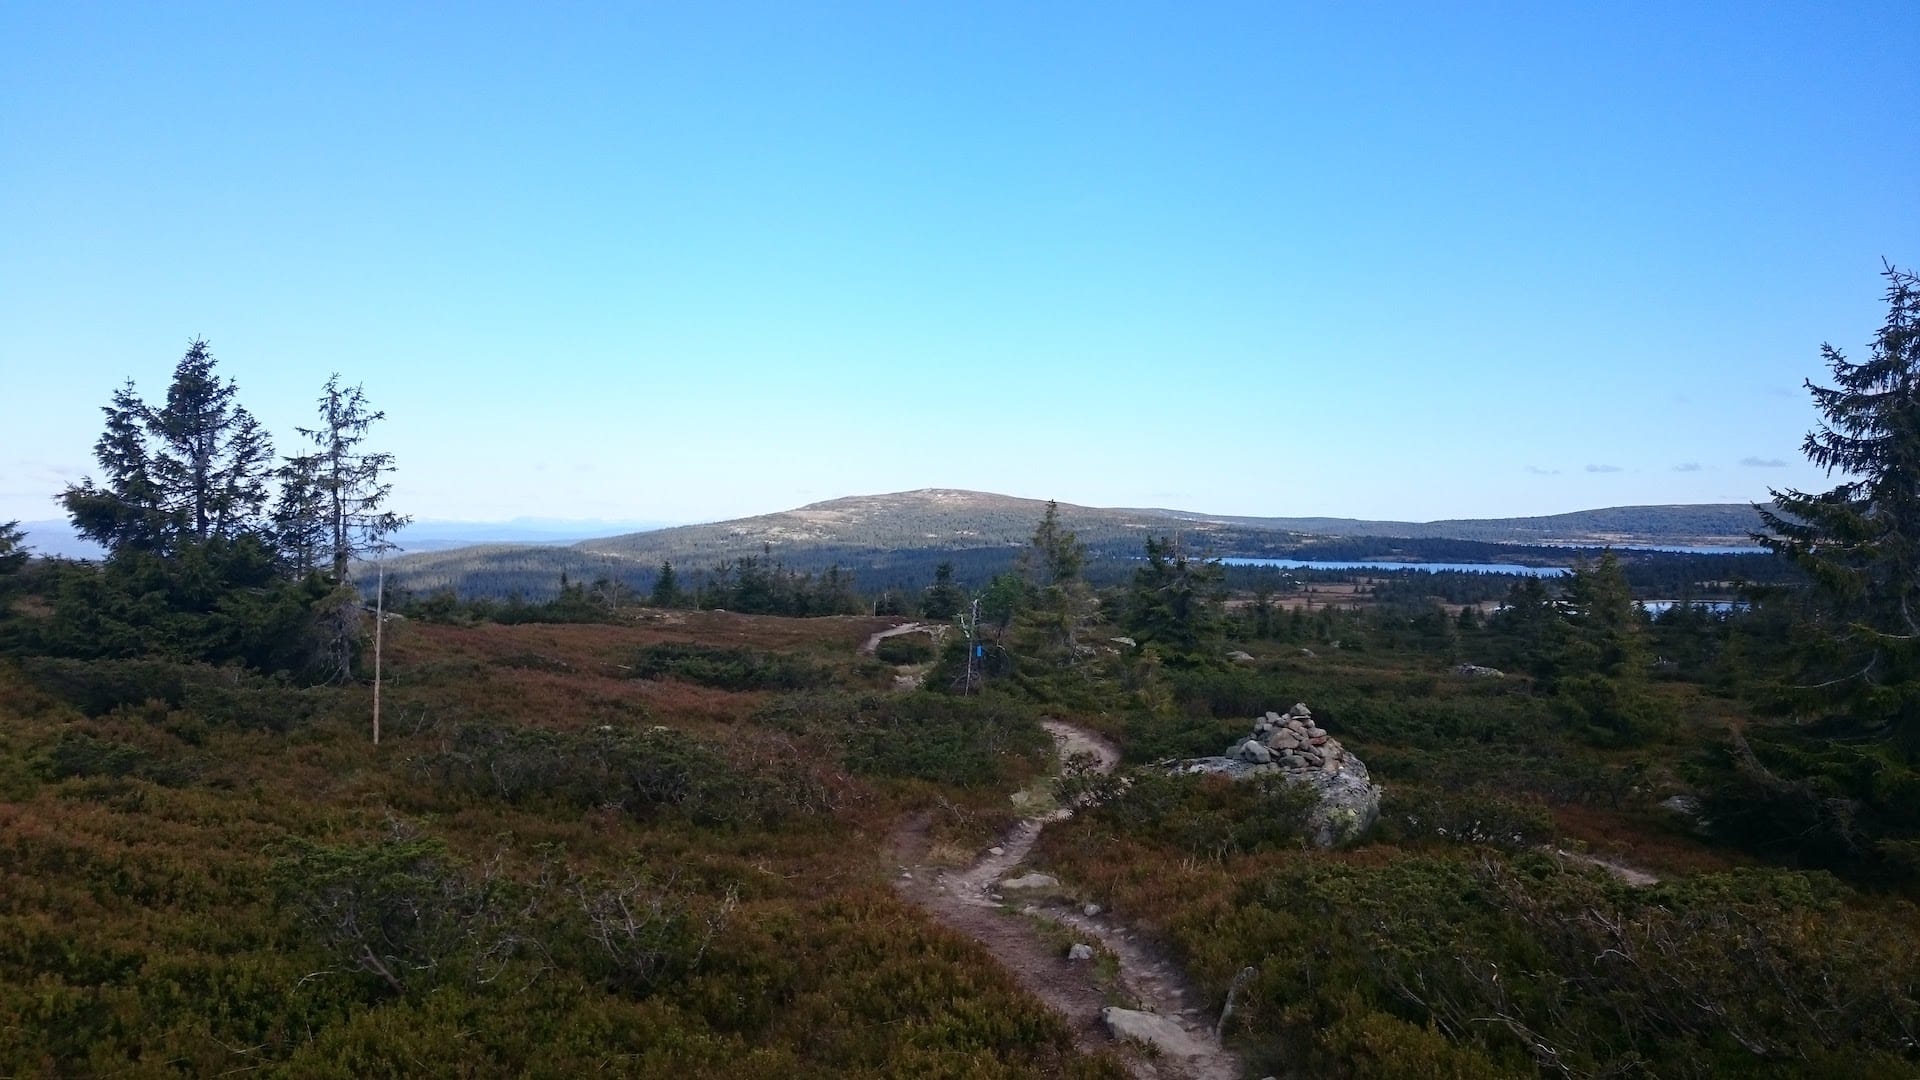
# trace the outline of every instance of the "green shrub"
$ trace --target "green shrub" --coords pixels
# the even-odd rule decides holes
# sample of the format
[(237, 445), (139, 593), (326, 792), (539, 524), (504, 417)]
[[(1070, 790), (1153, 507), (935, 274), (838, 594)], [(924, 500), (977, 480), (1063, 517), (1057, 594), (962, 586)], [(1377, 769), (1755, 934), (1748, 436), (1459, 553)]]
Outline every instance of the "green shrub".
[(1133, 710), (1127, 717), (1123, 730), (1122, 748), (1128, 761), (1147, 763), (1170, 759), (1217, 755), (1237, 737), (1244, 739), (1250, 726), (1249, 719), (1179, 715), (1171, 716), (1155, 715), (1142, 710)]
[(664, 643), (643, 648), (634, 655), (631, 677), (650, 679), (677, 678), (702, 685), (729, 690), (795, 690), (821, 685), (831, 680), (831, 672), (820, 665), (796, 657), (743, 648), (731, 648), (679, 643)]
[(1562, 678), (1556, 685), (1555, 709), (1573, 732), (1595, 745), (1610, 747), (1634, 746), (1671, 735), (1676, 725), (1658, 707), (1642, 687), (1631, 681), (1592, 674)]
[(90, 777), (145, 779), (167, 786), (176, 786), (191, 782), (197, 771), (192, 763), (180, 759), (164, 760), (149, 752), (129, 744), (96, 737), (81, 731), (69, 729), (62, 731), (54, 743), (40, 753), (37, 770), (45, 777), (53, 780)]
[(736, 762), (706, 743), (678, 731), (659, 726), (638, 730), (617, 730), (607, 726), (583, 733), (565, 733), (473, 723), (455, 727), (440, 750), (412, 759), (413, 770), (445, 788), (513, 803), (552, 802), (581, 808), (610, 807), (642, 819), (669, 813), (708, 826), (768, 826), (792, 819), (829, 812), (837, 804), (837, 795), (791, 754), (784, 761)]
[(1095, 826), (1199, 856), (1215, 858), (1300, 847), (1308, 814), (1315, 803), (1313, 789), (1272, 775), (1237, 781), (1215, 776), (1172, 776), (1153, 770), (1140, 770), (1121, 778), (1069, 774), (1057, 787), (1063, 801), (1084, 801), (1087, 805), (1083, 811)]
[(935, 655), (934, 644), (928, 636), (917, 634), (904, 634), (880, 640), (873, 653), (877, 659), (886, 663), (900, 665), (923, 663), (932, 660)]
[(333, 961), (335, 972), (358, 973), (388, 991), (401, 995), (450, 982), (477, 985), (492, 981), (528, 947), (515, 922), (524, 909), (509, 884), (492, 875), (469, 875), (453, 860), (442, 843), (397, 830), (394, 836), (370, 845), (321, 845), (293, 838), (284, 845), (273, 869), (278, 898)]
[(1396, 840), (1415, 843), (1429, 840), (1518, 851), (1534, 848), (1553, 839), (1555, 832), (1552, 816), (1542, 803), (1514, 798), (1509, 794), (1480, 788), (1458, 791), (1445, 791), (1423, 786), (1395, 785), (1387, 788), (1382, 800), (1381, 821), (1384, 833)]
[(1229, 907), (1173, 921), (1195, 968), (1217, 977), (1260, 957), (1243, 1012), (1263, 1056), (1283, 1044), (1292, 1067), (1320, 1076), (1533, 1075), (1537, 1069), (1583, 1075), (1720, 1076), (1897, 1075), (1920, 1064), (1912, 1034), (1920, 1018), (1912, 987), (1920, 972), (1920, 950), (1895, 918), (1855, 909), (1846, 890), (1829, 877), (1774, 871), (1742, 871), (1635, 890), (1597, 871), (1571, 870), (1549, 856), (1482, 854), (1475, 859), (1406, 857), (1376, 867), (1301, 857), (1247, 880)]
[(775, 701), (758, 719), (774, 727), (803, 734), (841, 748), (848, 769), (862, 775), (920, 779), (966, 787), (1018, 787), (1044, 762), (1052, 744), (1030, 706), (1002, 697), (954, 697), (926, 692), (904, 695), (815, 693), (788, 696)]
[(123, 706), (136, 706), (154, 700), (172, 708), (183, 704), (190, 675), (199, 674), (193, 667), (162, 661), (136, 660), (89, 660), (48, 657), (32, 657), (21, 660), (22, 671), (42, 690), (72, 705), (89, 717), (99, 717)]
[(103, 716), (118, 709), (157, 705), (163, 713), (176, 710), (193, 714), (199, 722), (214, 728), (284, 732), (309, 721), (331, 701), (338, 691), (323, 687), (297, 687), (282, 677), (257, 675), (236, 667), (221, 668), (154, 660), (94, 660), (36, 657), (22, 661), (22, 668), (38, 687), (91, 717)]

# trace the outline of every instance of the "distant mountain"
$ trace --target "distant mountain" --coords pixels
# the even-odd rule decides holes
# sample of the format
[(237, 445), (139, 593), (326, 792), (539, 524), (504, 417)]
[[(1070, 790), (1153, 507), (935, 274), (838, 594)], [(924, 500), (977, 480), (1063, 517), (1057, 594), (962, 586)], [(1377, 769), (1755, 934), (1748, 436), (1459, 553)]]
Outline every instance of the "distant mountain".
[[(1003, 565), (1025, 544), (1046, 506), (1042, 501), (972, 491), (926, 489), (908, 492), (837, 499), (772, 514), (605, 537), (562, 547), (502, 545), (405, 556), (390, 563), (390, 571), (406, 587), (421, 591), (450, 586), (465, 594), (542, 596), (553, 593), (562, 572), (579, 581), (607, 576), (642, 587), (662, 561), (670, 561), (684, 573), (701, 571), (728, 560), (767, 554), (799, 570), (818, 570), (835, 564), (855, 570), (865, 586), (923, 579), (932, 561), (945, 557), (975, 569)], [(1210, 515), (1170, 509), (1093, 508), (1061, 503), (1060, 517), (1097, 559), (1137, 557), (1145, 536), (1177, 536), (1185, 549), (1209, 555), (1309, 555), (1317, 545), (1338, 546), (1342, 557), (1353, 557), (1354, 538), (1379, 538), (1380, 554), (1399, 554), (1393, 538), (1529, 545), (1569, 544), (1743, 545), (1761, 522), (1752, 507), (1744, 504), (1621, 507), (1542, 517), (1417, 523), (1328, 518), (1258, 518)]]
[(663, 522), (516, 518), (503, 522), (480, 522), (428, 519), (414, 521), (393, 537), (402, 549), (409, 552), (438, 551), (485, 544), (559, 544), (576, 542), (613, 533), (660, 528), (671, 523)]
[[(429, 519), (412, 522), (393, 537), (404, 552), (435, 552), (493, 544), (551, 545), (573, 543), (611, 533), (662, 527), (670, 523), (621, 520), (587, 519), (583, 520), (518, 518), (503, 522), (481, 522)], [(94, 559), (105, 554), (100, 546), (77, 535), (68, 521), (62, 520), (20, 521), (19, 526), (26, 534), (26, 544), (37, 556)]]
[(105, 554), (100, 546), (77, 535), (68, 521), (62, 520), (19, 521), (18, 526), (25, 534), (25, 546), (36, 556), (81, 559), (94, 559)]
[(1764, 527), (1752, 504), (1731, 504), (1679, 504), (1615, 507), (1544, 516), (1489, 519), (1450, 519), (1424, 523), (1340, 518), (1253, 518), (1189, 515), (1180, 511), (1156, 511), (1173, 516), (1324, 536), (1366, 536), (1469, 540), (1497, 543), (1593, 545), (1616, 544), (1746, 546), (1751, 543), (1750, 535)]

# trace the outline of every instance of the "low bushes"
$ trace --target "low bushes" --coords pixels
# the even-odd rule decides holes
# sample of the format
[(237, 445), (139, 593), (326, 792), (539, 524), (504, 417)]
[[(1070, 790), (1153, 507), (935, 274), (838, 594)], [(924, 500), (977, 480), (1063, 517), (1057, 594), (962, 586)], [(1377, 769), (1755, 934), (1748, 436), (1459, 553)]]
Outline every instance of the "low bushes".
[(1312, 789), (1271, 775), (1238, 782), (1219, 777), (1171, 776), (1149, 770), (1119, 777), (1071, 773), (1056, 786), (1062, 802), (1083, 801), (1090, 826), (1213, 859), (1300, 847), (1314, 799)]
[(718, 647), (679, 643), (663, 643), (641, 649), (633, 657), (631, 677), (648, 679), (677, 678), (701, 685), (736, 691), (759, 690), (796, 690), (822, 685), (832, 678), (831, 672), (822, 666), (798, 657), (749, 649)]
[(953, 697), (930, 693), (899, 695), (818, 693), (787, 696), (774, 702), (757, 718), (762, 722), (840, 748), (846, 768), (863, 775), (926, 780), (966, 788), (1001, 786), (1011, 789), (1025, 782), (1046, 758), (1051, 744), (1030, 706), (999, 697)]
[(922, 634), (903, 634), (881, 640), (875, 648), (874, 655), (880, 661), (895, 665), (916, 664), (931, 661), (935, 655), (935, 647), (930, 637)]
[(1555, 831), (1552, 816), (1545, 804), (1482, 788), (1451, 792), (1422, 785), (1396, 785), (1385, 790), (1381, 814), (1382, 838), (1410, 845), (1431, 841), (1497, 848), (1513, 851), (1530, 850), (1554, 839)]
[[(1827, 875), (1771, 870), (1708, 874), (1640, 889), (1534, 851), (1501, 852), (1487, 845), (1409, 851), (1371, 845), (1339, 857), (1301, 851), (1229, 856), (1216, 874), (1196, 863), (1195, 836), (1145, 815), (1127, 821), (1125, 870), (1115, 870), (1104, 807), (1048, 832), (1041, 842), (1050, 859), (1072, 880), (1100, 883), (1097, 898), (1162, 932), (1200, 984), (1221, 995), (1241, 966), (1256, 966), (1233, 1023), (1255, 1073), (1370, 1077), (1567, 1075), (1700, 1077), (1907, 1076), (1920, 1066), (1920, 1005), (1913, 994), (1920, 954), (1903, 913), (1873, 904)], [(1474, 816), (1483, 822), (1495, 806), (1485, 797)]]
[(194, 714), (202, 725), (227, 729), (284, 732), (306, 723), (327, 708), (337, 691), (324, 687), (298, 687), (278, 677), (257, 675), (235, 667), (221, 668), (156, 660), (88, 660), (33, 656), (20, 662), (23, 672), (39, 688), (90, 717), (100, 717), (119, 709), (158, 704), (162, 711), (181, 710)]
[(133, 745), (97, 737), (75, 729), (62, 730), (54, 743), (42, 751), (37, 763), (40, 774), (51, 780), (74, 778), (130, 778), (147, 780), (167, 786), (178, 786), (192, 781), (198, 772), (193, 763), (178, 758), (166, 759)]
[(620, 731), (607, 726), (583, 733), (564, 733), (470, 722), (453, 728), (440, 749), (412, 759), (413, 770), (444, 788), (515, 803), (553, 802), (581, 808), (610, 807), (641, 819), (673, 814), (705, 826), (767, 826), (832, 811), (839, 796), (792, 751), (785, 760), (736, 761), (698, 739), (665, 727)]
[(692, 972), (736, 908), (731, 894), (710, 900), (640, 869), (613, 876), (578, 874), (547, 860), (529, 880), (517, 880), (502, 872), (502, 859), (471, 867), (452, 856), (444, 845), (397, 821), (392, 835), (371, 844), (324, 845), (296, 839), (284, 843), (272, 873), (279, 901), (334, 964), (332, 972), (360, 975), (380, 991), (403, 995), (451, 985), (474, 991), (507, 977), (525, 984), (554, 966), (590, 975), (610, 990), (639, 996)]

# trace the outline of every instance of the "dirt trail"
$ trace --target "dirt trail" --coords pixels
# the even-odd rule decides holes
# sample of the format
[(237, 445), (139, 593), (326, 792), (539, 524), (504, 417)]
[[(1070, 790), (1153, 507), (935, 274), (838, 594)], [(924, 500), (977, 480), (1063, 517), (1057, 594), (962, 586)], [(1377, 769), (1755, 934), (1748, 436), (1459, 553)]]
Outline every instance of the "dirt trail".
[[(1072, 816), (1071, 808), (1055, 807), (1025, 818), (969, 866), (947, 870), (926, 866), (927, 820), (908, 822), (895, 837), (895, 854), (902, 866), (897, 889), (946, 925), (982, 943), (1023, 986), (1071, 1022), (1082, 1050), (1117, 1049), (1136, 1077), (1230, 1080), (1241, 1075), (1240, 1063), (1212, 1034), (1210, 1017), (1200, 1013), (1201, 1000), (1177, 969), (1123, 925), (1084, 912), (1058, 899), (1004, 903), (998, 885), (1024, 860), (1047, 824)], [(1176, 1024), (1196, 1049), (1194, 1056), (1144, 1055), (1130, 1045), (1113, 1042), (1102, 1021), (1102, 1009), (1109, 1005), (1136, 1008), (1162, 1016)], [(1026, 915), (1070, 929), (1073, 939), (1102, 946), (1118, 961), (1117, 986), (1101, 987), (1093, 962), (1067, 960)], [(1118, 750), (1099, 736), (1064, 723), (1045, 721), (1063, 763), (1075, 755), (1090, 756), (1099, 772), (1111, 771), (1119, 762)]]
[(881, 641), (888, 638), (916, 632), (932, 632), (933, 628), (926, 624), (911, 622), (874, 633), (868, 637), (858, 650), (859, 655), (873, 655)]
[[(928, 634), (937, 646), (943, 639), (946, 628), (945, 624), (935, 624), (912, 622), (877, 632), (869, 636), (858, 650), (859, 655), (873, 655), (882, 641), (889, 638), (919, 632)], [(925, 663), (896, 665), (893, 688), (896, 692), (907, 692), (920, 688), (928, 671), (934, 666), (930, 661)]]
[(1564, 859), (1602, 869), (1626, 884), (1640, 888), (1649, 887), (1660, 883), (1661, 878), (1652, 872), (1615, 859), (1579, 853), (1548, 845), (1543, 849), (1553, 853)]

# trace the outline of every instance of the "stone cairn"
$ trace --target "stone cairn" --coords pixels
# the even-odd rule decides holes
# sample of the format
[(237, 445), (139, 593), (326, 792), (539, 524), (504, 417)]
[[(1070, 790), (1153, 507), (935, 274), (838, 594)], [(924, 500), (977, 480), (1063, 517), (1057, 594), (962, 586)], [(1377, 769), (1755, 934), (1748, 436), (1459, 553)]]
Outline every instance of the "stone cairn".
[(1174, 773), (1222, 775), (1235, 780), (1271, 775), (1313, 788), (1317, 802), (1308, 822), (1309, 838), (1319, 847), (1337, 847), (1356, 841), (1377, 819), (1381, 790), (1371, 780), (1365, 764), (1315, 723), (1306, 704), (1296, 704), (1285, 713), (1268, 712), (1253, 722), (1252, 733), (1230, 745), (1222, 756), (1168, 762), (1163, 765)]
[(1299, 770), (1317, 768), (1328, 774), (1339, 772), (1341, 762), (1347, 755), (1341, 744), (1313, 722), (1310, 710), (1304, 703), (1297, 703), (1284, 714), (1269, 711), (1255, 723), (1250, 737), (1229, 748), (1228, 757), (1235, 757), (1254, 765), (1276, 765), (1284, 769)]

